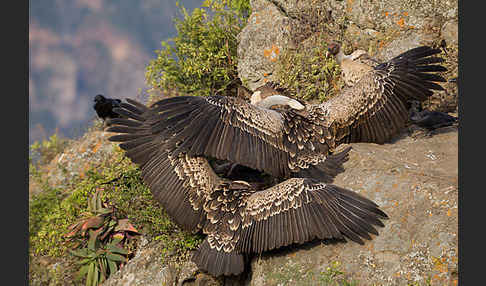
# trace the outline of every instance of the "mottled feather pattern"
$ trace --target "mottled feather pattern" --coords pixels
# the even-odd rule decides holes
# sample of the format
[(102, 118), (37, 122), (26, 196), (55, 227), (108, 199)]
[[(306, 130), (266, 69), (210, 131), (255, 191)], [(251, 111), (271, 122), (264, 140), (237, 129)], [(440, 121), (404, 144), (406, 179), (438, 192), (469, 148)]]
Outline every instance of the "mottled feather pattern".
[[(146, 109), (133, 104), (129, 107), (121, 107), (130, 118), (116, 121), (117, 125), (107, 130), (121, 134), (110, 137), (111, 141), (123, 142), (119, 145), (126, 150), (128, 157), (136, 159), (142, 170), (142, 177), (154, 195), (171, 217), (186, 230), (193, 231), (201, 230), (207, 237), (192, 258), (200, 268), (214, 275), (240, 274), (244, 269), (243, 254), (258, 253), (294, 243), (301, 243), (317, 238), (348, 238), (358, 243), (363, 243), (362, 239), (371, 239), (369, 233), (378, 234), (373, 225), (383, 226), (380, 220), (387, 217), (374, 203), (351, 191), (306, 178), (290, 178), (268, 189), (258, 190), (248, 183), (241, 181), (232, 181), (220, 178), (214, 173), (206, 158), (175, 150), (187, 142), (168, 136), (166, 127), (159, 121), (164, 114), (158, 106)], [(328, 168), (333, 176), (340, 170), (350, 148), (336, 154), (328, 155), (321, 154), (314, 159), (311, 152), (328, 148), (327, 142), (311, 141), (316, 134), (330, 135), (324, 125), (317, 126), (300, 114), (291, 112), (287, 115), (296, 120), (288, 120), (289, 124), (287, 130), (295, 142), (302, 142), (307, 153), (301, 153), (294, 158), (298, 164), (305, 165), (304, 160), (323, 168)], [(171, 100), (167, 102), (179, 110), (186, 110), (179, 106), (178, 100)], [(318, 114), (312, 114), (320, 124), (326, 121)], [(235, 118), (239, 113), (233, 114), (222, 118)], [(174, 117), (183, 116), (169, 110)], [(171, 145), (166, 143), (173, 138), (175, 143)], [(313, 147), (306, 147), (309, 142), (313, 142)], [(268, 148), (257, 144), (255, 148)], [(303, 130), (298, 130), (298, 126), (305, 126)]]
[(328, 121), (329, 129), (334, 132), (335, 138), (338, 143), (367, 142), (384, 143), (403, 128), (407, 122), (408, 108), (408, 103), (411, 99), (422, 101), (433, 94), (432, 90), (439, 90), (443, 88), (433, 81), (443, 82), (446, 80), (433, 72), (446, 71), (444, 67), (434, 64), (444, 61), (438, 57), (429, 57), (440, 52), (440, 50), (427, 47), (419, 47), (408, 51), (384, 63), (378, 65), (369, 71), (361, 75), (360, 79), (351, 87), (344, 89), (340, 95), (332, 98), (320, 106), (320, 111), (328, 113)]
[(155, 103), (150, 109), (158, 114), (159, 121), (152, 124), (152, 133), (168, 138), (167, 148), (176, 148), (176, 153), (185, 152), (192, 156), (209, 156), (238, 163), (245, 166), (264, 171), (277, 177), (288, 177), (293, 173), (299, 172), (301, 168), (307, 168), (313, 165), (315, 160), (303, 163), (304, 158), (312, 158), (312, 155), (327, 154), (331, 149), (323, 136), (329, 137), (330, 133), (322, 123), (324, 119), (316, 115), (308, 115), (320, 119), (314, 122), (299, 112), (291, 110), (281, 113), (249, 104), (238, 98), (233, 98), (218, 96), (213, 96), (202, 98), (188, 96), (175, 99), (166, 99)]

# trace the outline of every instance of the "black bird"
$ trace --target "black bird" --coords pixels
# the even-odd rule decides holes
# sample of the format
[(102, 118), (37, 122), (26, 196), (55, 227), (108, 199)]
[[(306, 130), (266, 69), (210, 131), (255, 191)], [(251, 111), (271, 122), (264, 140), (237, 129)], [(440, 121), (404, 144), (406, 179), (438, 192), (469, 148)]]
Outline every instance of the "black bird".
[(410, 115), (410, 119), (411, 123), (415, 124), (420, 127), (427, 129), (429, 132), (442, 127), (450, 126), (457, 122), (458, 118), (450, 115), (446, 113), (437, 111), (423, 110), (420, 104), (420, 102), (416, 101), (412, 101), (411, 104)]
[(120, 107), (121, 100), (117, 99), (107, 98), (100, 94), (99, 94), (95, 96), (94, 101), (95, 103), (93, 107), (95, 110), (98, 116), (104, 121), (108, 118), (118, 118), (121, 116), (112, 110), (114, 109), (112, 108), (119, 107)]
[(410, 118), (411, 122), (417, 125), (430, 131), (435, 130), (435, 129), (452, 125), (459, 120), (458, 118), (443, 112), (435, 111), (424, 110), (419, 112), (414, 112)]

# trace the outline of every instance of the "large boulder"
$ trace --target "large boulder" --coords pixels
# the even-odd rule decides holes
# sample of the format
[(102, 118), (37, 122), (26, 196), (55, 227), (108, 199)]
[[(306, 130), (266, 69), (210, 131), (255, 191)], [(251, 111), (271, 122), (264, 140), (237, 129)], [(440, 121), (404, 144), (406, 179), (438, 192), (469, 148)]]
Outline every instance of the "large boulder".
[[(270, 81), (279, 83), (279, 79), (275, 74), (275, 69), (281, 55), (289, 48), (312, 57), (306, 46), (316, 46), (316, 43), (340, 41), (347, 53), (357, 49), (365, 50), (372, 56), (381, 61), (387, 60), (411, 48), (421, 45), (438, 46), (442, 44), (446, 52), (442, 54), (446, 61), (444, 65), (450, 70), (443, 74), (447, 79), (457, 77), (458, 33), (458, 0), (440, 1), (427, 0), (423, 1), (409, 0), (405, 1), (393, 0), (364, 1), (292, 0), (288, 1), (276, 0), (271, 1), (261, 0), (250, 0), (252, 11), (248, 23), (239, 35), (238, 58), (238, 75), (251, 91)], [(444, 84), (445, 91), (435, 93), (433, 97), (423, 105), (429, 109), (447, 112), (457, 111), (457, 86), (453, 84)]]

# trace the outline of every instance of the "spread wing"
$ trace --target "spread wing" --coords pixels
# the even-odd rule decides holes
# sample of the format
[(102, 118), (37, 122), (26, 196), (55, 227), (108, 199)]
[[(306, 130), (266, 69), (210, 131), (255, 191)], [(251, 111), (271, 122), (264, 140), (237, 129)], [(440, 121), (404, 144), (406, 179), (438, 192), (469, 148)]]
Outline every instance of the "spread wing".
[(258, 169), (277, 177), (285, 177), (294, 172), (314, 166), (324, 161), (328, 152), (334, 145), (328, 142), (329, 134), (323, 126), (294, 111), (282, 112), (266, 109), (252, 105), (238, 98), (215, 96), (206, 97), (182, 96), (162, 100), (154, 104), (150, 109), (159, 115), (152, 125), (152, 134), (159, 134), (164, 138), (169, 138), (167, 146), (176, 146), (175, 155), (179, 152), (185, 152), (192, 156), (207, 156), (231, 161), (254, 169)]
[(123, 110), (121, 111), (127, 118), (110, 119), (112, 126), (107, 131), (120, 133), (109, 138), (110, 141), (121, 142), (120, 147), (126, 151), (126, 156), (140, 166), (142, 178), (152, 193), (154, 197), (162, 206), (171, 218), (179, 225), (189, 231), (195, 231), (199, 229), (198, 225), (205, 219), (203, 207), (207, 193), (217, 188), (223, 181), (214, 172), (206, 159), (197, 157), (190, 157), (182, 153), (175, 156), (171, 150), (163, 147), (165, 141), (160, 136), (152, 134), (150, 124), (155, 114), (143, 105), (131, 100), (127, 99), (130, 104), (121, 103)]
[(438, 64), (444, 60), (433, 55), (440, 53), (440, 49), (434, 49), (425, 46), (412, 49), (382, 64), (375, 66), (373, 70), (364, 75), (354, 86), (344, 90), (341, 94), (318, 106), (314, 106), (315, 112), (328, 114), (328, 123), (337, 143), (364, 142), (384, 143), (404, 127), (408, 118), (408, 106), (410, 100), (424, 101), (433, 94), (433, 90), (443, 90), (443, 88), (435, 82), (445, 82), (444, 78), (434, 73), (447, 70)]
[[(333, 185), (323, 184), (312, 179), (296, 178), (291, 178), (275, 186), (262, 191), (248, 191), (216, 192), (212, 193), (206, 204), (207, 214), (215, 219), (207, 219), (203, 232), (209, 235), (193, 257), (194, 262), (202, 269), (207, 271), (216, 276), (221, 275), (240, 274), (243, 270), (241, 260), (237, 259), (239, 253), (259, 253), (295, 243), (302, 243), (316, 239), (336, 238), (341, 239), (348, 238), (363, 245), (363, 239), (371, 239), (370, 233), (378, 235), (377, 231), (372, 225), (384, 226), (380, 219), (388, 218), (386, 214), (380, 210), (375, 203), (349, 190)], [(212, 210), (207, 206), (214, 204)]]

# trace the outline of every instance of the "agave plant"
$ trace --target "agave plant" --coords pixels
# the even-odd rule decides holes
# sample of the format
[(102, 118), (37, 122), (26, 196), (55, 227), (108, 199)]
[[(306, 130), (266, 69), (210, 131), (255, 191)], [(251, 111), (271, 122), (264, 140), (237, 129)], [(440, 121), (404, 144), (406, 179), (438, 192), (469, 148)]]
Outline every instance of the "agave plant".
[[(65, 235), (69, 240), (77, 239), (73, 247), (76, 250), (70, 250), (71, 254), (81, 259), (78, 263), (82, 265), (78, 274), (78, 279), (86, 275), (86, 285), (97, 285), (107, 279), (109, 275), (117, 271), (119, 266), (128, 260), (130, 252), (123, 247), (130, 238), (139, 233), (127, 218), (119, 219), (116, 216), (114, 207), (109, 207), (106, 203), (102, 201), (102, 190), (97, 190), (88, 201), (88, 211), (82, 214), (83, 218), (78, 221), (69, 227), (70, 232)], [(85, 248), (76, 249), (82, 246)]]
[(78, 273), (78, 279), (81, 279), (84, 275), (86, 278), (86, 286), (98, 285), (107, 279), (109, 276), (117, 271), (120, 264), (128, 260), (129, 251), (120, 246), (121, 237), (116, 237), (109, 243), (105, 245), (101, 244), (96, 231), (90, 230), (90, 239), (86, 248), (75, 250), (70, 250), (71, 254), (80, 258), (81, 259), (78, 263), (82, 265)]
[[(122, 236), (122, 240), (126, 238), (130, 238), (134, 235), (138, 235), (139, 233), (129, 221), (128, 219), (118, 219), (115, 214), (115, 207), (109, 207), (106, 203), (102, 201), (102, 190), (100, 189), (93, 194), (88, 201), (88, 211), (83, 213), (81, 219), (69, 227), (70, 232), (64, 236), (70, 240), (77, 237), (86, 237), (87, 231), (92, 229), (96, 231), (98, 239), (103, 242), (107, 239), (111, 238), (115, 235)], [(78, 244), (76, 247), (81, 245)]]

